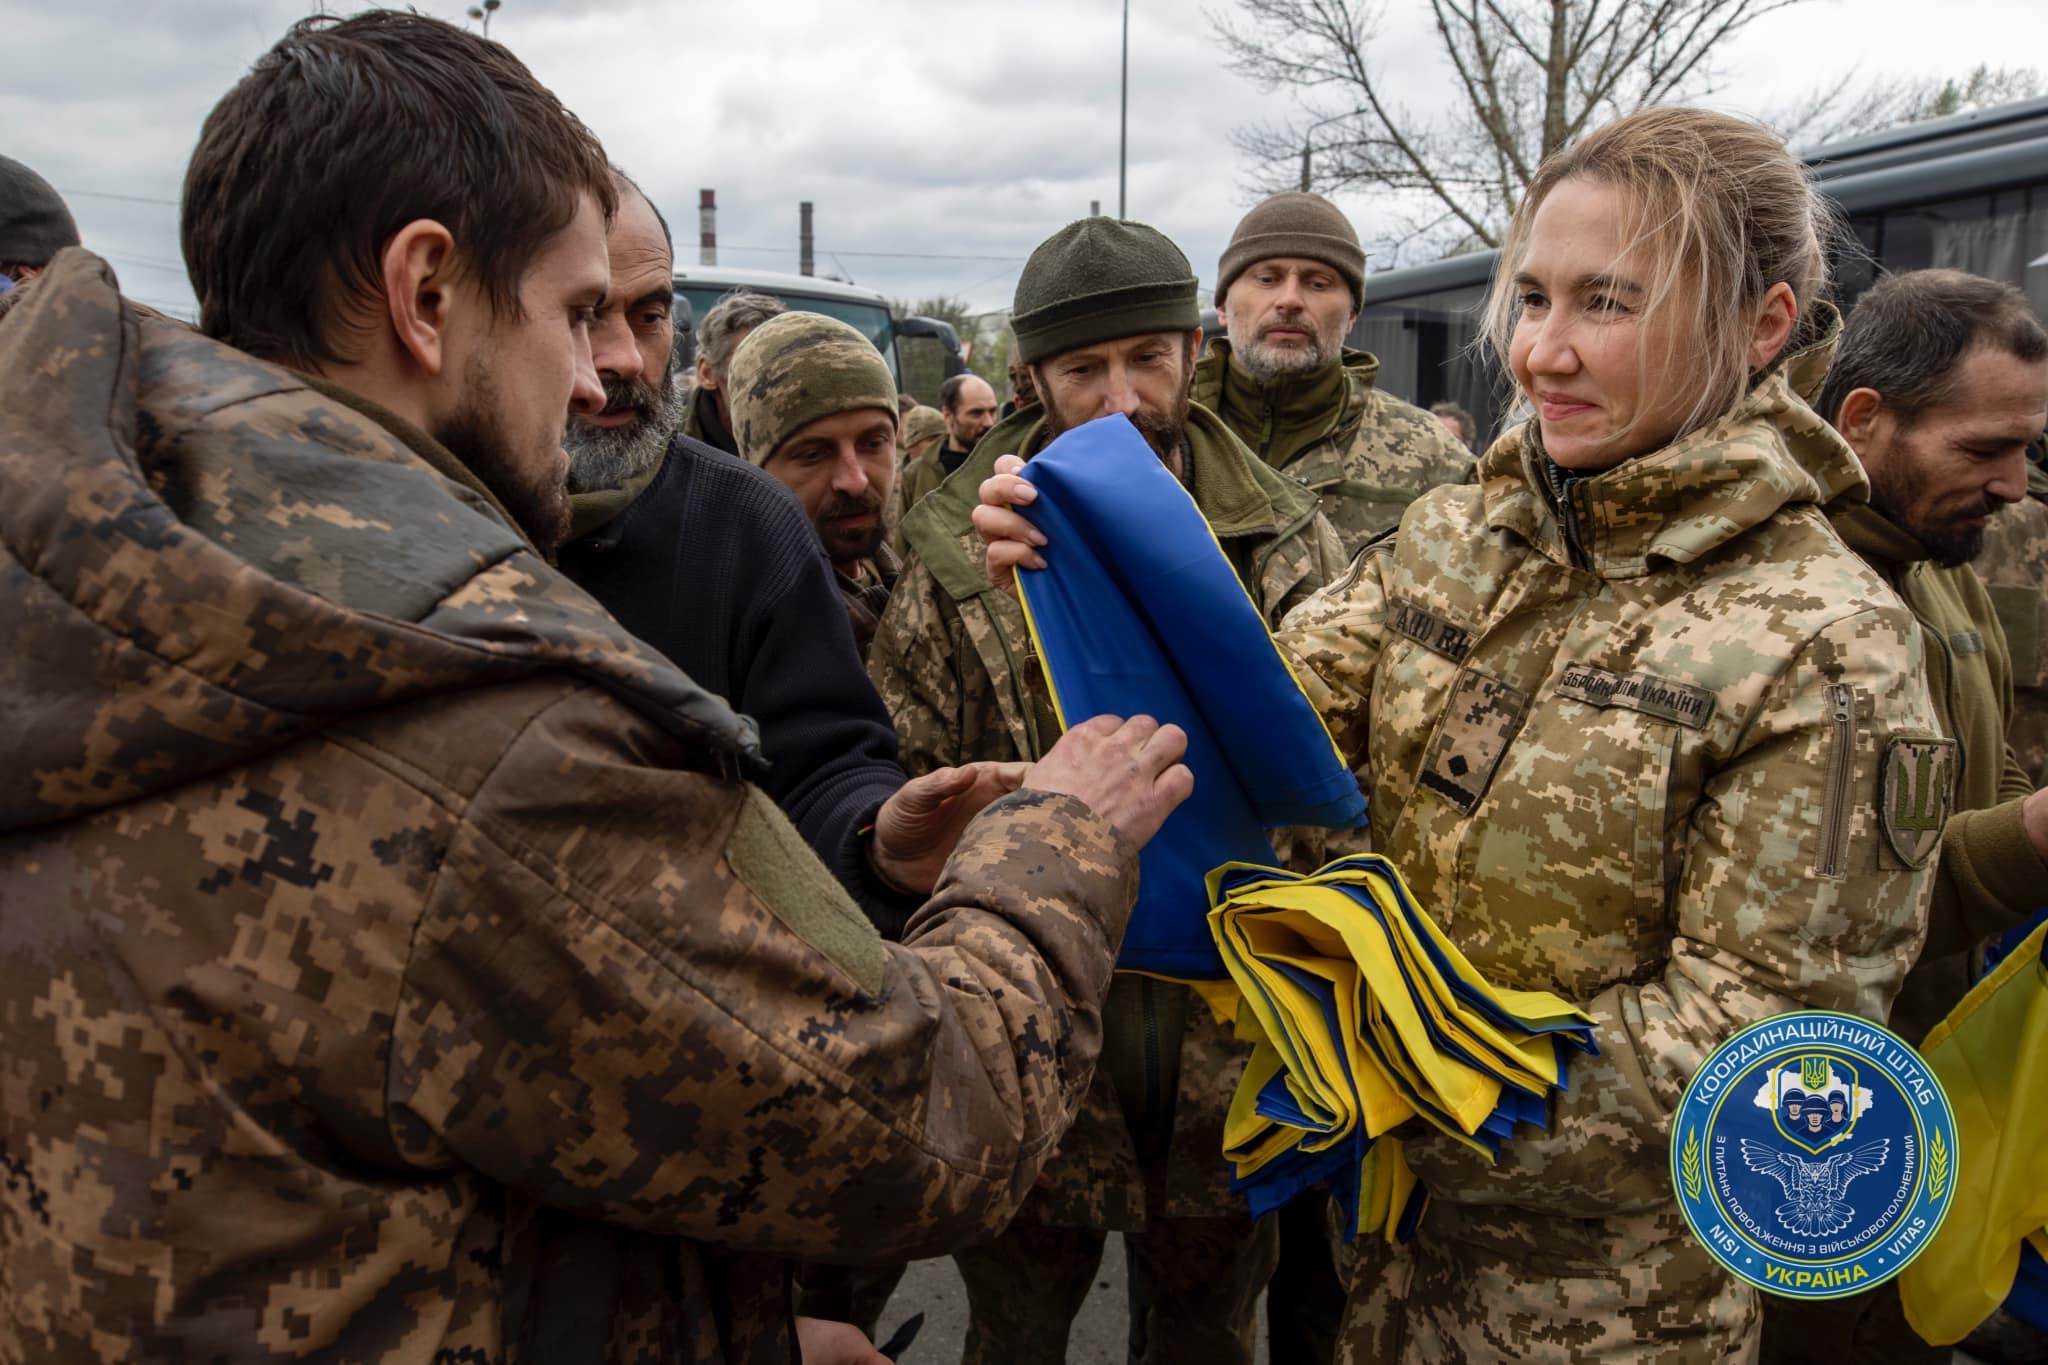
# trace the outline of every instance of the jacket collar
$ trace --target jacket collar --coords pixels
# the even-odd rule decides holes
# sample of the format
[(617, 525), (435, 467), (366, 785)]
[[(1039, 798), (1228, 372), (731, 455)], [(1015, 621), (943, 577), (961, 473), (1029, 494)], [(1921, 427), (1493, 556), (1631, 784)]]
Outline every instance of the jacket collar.
[[(1657, 561), (1690, 564), (1769, 519), (1786, 506), (1801, 502), (1825, 506), (1838, 498), (1867, 499), (1868, 482), (1853, 451), (1795, 392), (1784, 367), (1766, 378), (1720, 419), (1668, 446), (1592, 476), (1570, 481), (1578, 551), (1587, 567), (1604, 579), (1634, 578), (1653, 571)], [(1535, 421), (1528, 421), (1496, 442), (1482, 459), (1480, 477), (1488, 527), (1513, 532), (1561, 563), (1573, 562), (1556, 509), (1541, 488), (1541, 445)]]
[[(571, 494), (571, 526), (565, 541), (575, 541), (597, 534), (605, 528), (612, 527), (619, 517), (655, 484), (668, 462), (678, 436), (671, 439), (661, 458), (617, 488), (594, 490)], [(592, 543), (594, 548), (609, 549), (617, 538), (615, 534)]]
[[(1262, 463), (1210, 409), (1191, 402), (1187, 422), (1191, 472), (1189, 491), (1217, 538), (1281, 535), (1309, 518), (1318, 506), (1315, 496)], [(1015, 452), (1029, 460), (1050, 442), (1042, 408), (1033, 406), (1000, 423), (981, 439), (967, 463), (909, 511), (902, 520), (903, 542), (914, 548), (942, 586), (955, 599), (965, 599), (988, 588), (970, 513), (979, 500), (979, 486), (992, 472), (998, 455)]]
[(1888, 580), (1896, 580), (1905, 569), (1930, 557), (1929, 551), (1916, 537), (1867, 504), (1850, 504), (1833, 509), (1832, 522), (1846, 544), (1883, 573)]
[[(1339, 431), (1356, 410), (1359, 392), (1372, 385), (1378, 362), (1363, 353), (1346, 351), (1342, 359), (1304, 375), (1263, 383), (1252, 376), (1236, 358), (1227, 338), (1216, 338), (1207, 347), (1197, 371), (1195, 399), (1213, 411), (1273, 468), (1285, 468), (1304, 451)], [(1354, 368), (1356, 359), (1367, 363)]]

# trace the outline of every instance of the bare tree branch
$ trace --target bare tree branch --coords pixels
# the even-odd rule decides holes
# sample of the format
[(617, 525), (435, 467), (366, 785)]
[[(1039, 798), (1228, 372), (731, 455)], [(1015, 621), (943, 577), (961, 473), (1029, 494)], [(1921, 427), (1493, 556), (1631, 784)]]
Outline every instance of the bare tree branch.
[[(1312, 147), (1311, 186), (1323, 188), (1373, 187), (1429, 205), (1389, 240), (1393, 250), (1496, 244), (1541, 161), (1600, 121), (1647, 105), (1704, 92), (1712, 84), (1714, 55), (1729, 38), (1758, 19), (1806, 0), (1430, 0), (1436, 41), (1450, 69), (1451, 108), (1422, 115), (1394, 105), (1368, 55), (1381, 10), (1375, 0), (1234, 0), (1228, 11), (1206, 16), (1231, 68), (1265, 88), (1302, 92), (1301, 117), (1293, 127), (1238, 129), (1232, 141), (1252, 165), (1251, 185), (1296, 184), (1299, 156), (1316, 128), (1328, 129)], [(1799, 114), (1805, 126), (1821, 126), (1841, 110), (1818, 106)], [(1968, 95), (1959, 87), (1945, 96), (1952, 102)]]

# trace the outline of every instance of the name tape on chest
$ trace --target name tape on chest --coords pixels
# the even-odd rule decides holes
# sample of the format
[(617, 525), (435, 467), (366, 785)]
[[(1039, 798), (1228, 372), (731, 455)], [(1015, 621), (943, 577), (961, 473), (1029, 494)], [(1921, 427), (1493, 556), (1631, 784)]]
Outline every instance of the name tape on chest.
[(1388, 623), (1393, 630), (1427, 649), (1461, 664), (1470, 652), (1473, 641), (1470, 631), (1410, 601), (1396, 597), (1389, 600), (1390, 612)]
[(1715, 712), (1716, 694), (1706, 689), (1639, 672), (1620, 674), (1590, 665), (1569, 664), (1554, 689), (1555, 694), (1599, 707), (1621, 707), (1693, 729), (1703, 729)]

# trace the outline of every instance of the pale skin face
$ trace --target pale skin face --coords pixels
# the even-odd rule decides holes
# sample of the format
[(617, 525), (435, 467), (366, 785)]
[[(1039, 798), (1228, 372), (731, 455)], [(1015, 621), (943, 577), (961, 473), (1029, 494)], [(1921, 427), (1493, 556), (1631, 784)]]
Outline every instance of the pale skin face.
[(1972, 558), (1991, 517), (2003, 506), (2022, 500), (2027, 486), (2026, 446), (2048, 426), (2048, 361), (2026, 362), (2000, 346), (1979, 345), (1967, 352), (1958, 364), (1950, 401), (1929, 407), (1910, 420), (1887, 405), (1874, 389), (1857, 388), (1845, 396), (1835, 417), (1837, 429), (1862, 460), (1873, 484), (1874, 501), (1940, 558)]
[(360, 306), (357, 328), (365, 338), (359, 359), (323, 367), (325, 375), (441, 439), (472, 468), (539, 545), (552, 545), (565, 528), (567, 513), (565, 427), (571, 414), (592, 415), (605, 405), (592, 358), (590, 329), (609, 284), (605, 221), (597, 199), (586, 193), (572, 222), (540, 249), (519, 282), (520, 316), (496, 309), (463, 268), (453, 235), (442, 223), (424, 219), (408, 223), (387, 241), (380, 259), (380, 295)]
[[(1515, 285), (1521, 302), (1509, 349), (1510, 369), (1534, 409), (1547, 455), (1561, 467), (1581, 473), (1599, 472), (1671, 443), (1698, 397), (1699, 355), (1691, 334), (1695, 300), (1689, 290), (1677, 291), (1650, 312), (1649, 285), (1657, 270), (1648, 246), (1626, 240), (1631, 207), (1623, 191), (1603, 183), (1577, 177), (1559, 184), (1537, 208)], [(1790, 286), (1777, 282), (1759, 300), (1751, 316), (1744, 357), (1751, 371), (1771, 362), (1790, 337), (1797, 307)]]
[(886, 531), (882, 517), (893, 493), (896, 470), (896, 428), (894, 411), (866, 408), (832, 415), (810, 422), (782, 442), (762, 467), (797, 495), (834, 564), (848, 569), (874, 554)]
[(993, 388), (984, 380), (970, 376), (965, 379), (956, 397), (956, 407), (940, 410), (954, 449), (971, 451), (978, 439), (995, 425), (997, 418), (998, 402)]
[[(1037, 394), (1064, 431), (1103, 416), (1122, 413), (1150, 437), (1152, 430), (1171, 420), (1191, 380), (1193, 354), (1200, 344), (1200, 328), (1190, 333), (1166, 332), (1127, 337), (1063, 352), (1031, 366)], [(1180, 473), (1178, 451), (1160, 453), (1174, 471)]]
[(1258, 261), (1233, 279), (1218, 309), (1219, 318), (1230, 333), (1233, 349), (1246, 368), (1261, 379), (1308, 372), (1335, 361), (1358, 314), (1347, 282), (1330, 267), (1309, 259), (1281, 257)]
[[(660, 385), (668, 370), (673, 348), (671, 266), (669, 247), (653, 210), (642, 196), (628, 187), (620, 186), (620, 205), (609, 238), (610, 291), (603, 306), (598, 310), (591, 335), (594, 365), (602, 381), (635, 381), (651, 387)], [(613, 428), (629, 425), (639, 416), (631, 407), (614, 407), (580, 420), (596, 427)]]

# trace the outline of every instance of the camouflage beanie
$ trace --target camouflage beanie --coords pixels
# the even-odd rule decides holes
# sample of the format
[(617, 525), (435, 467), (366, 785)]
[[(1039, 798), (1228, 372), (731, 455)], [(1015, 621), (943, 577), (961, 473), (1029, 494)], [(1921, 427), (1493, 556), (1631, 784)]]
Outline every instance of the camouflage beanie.
[(943, 414), (937, 409), (919, 404), (904, 420), (901, 444), (907, 449), (933, 438), (946, 436), (947, 430)]
[(1351, 288), (1354, 310), (1363, 304), (1366, 258), (1350, 220), (1332, 202), (1314, 193), (1291, 191), (1273, 195), (1251, 209), (1239, 223), (1220, 260), (1215, 295), (1220, 305), (1234, 279), (1258, 261), (1284, 257), (1314, 260), (1337, 272)]
[(1096, 343), (1155, 332), (1189, 332), (1200, 326), (1196, 278), (1184, 254), (1163, 234), (1145, 224), (1097, 216), (1075, 221), (1035, 248), (1018, 279), (1011, 322), (1019, 356), (1028, 364)]
[(724, 385), (730, 407), (732, 433), (741, 456), (757, 466), (765, 465), (774, 452), (791, 436), (813, 421), (858, 409), (884, 409), (894, 423), (899, 420), (897, 393), (887, 362), (869, 339), (849, 324), (816, 313), (790, 312), (773, 317), (751, 331), (733, 353)]

